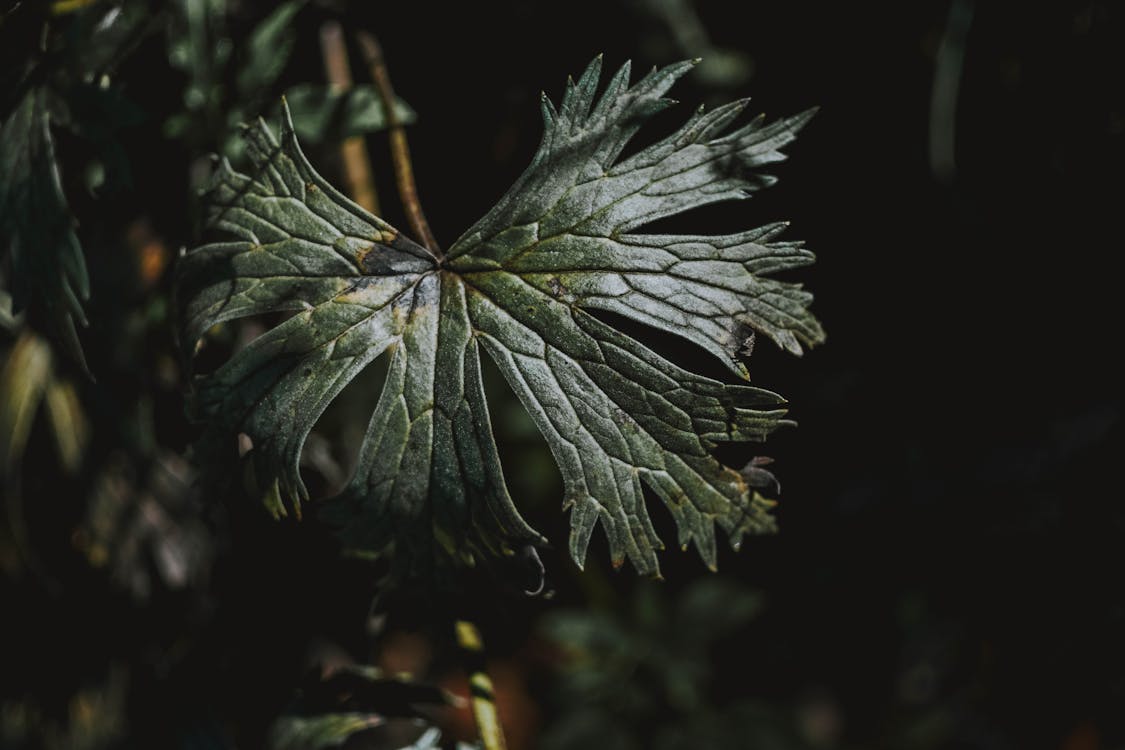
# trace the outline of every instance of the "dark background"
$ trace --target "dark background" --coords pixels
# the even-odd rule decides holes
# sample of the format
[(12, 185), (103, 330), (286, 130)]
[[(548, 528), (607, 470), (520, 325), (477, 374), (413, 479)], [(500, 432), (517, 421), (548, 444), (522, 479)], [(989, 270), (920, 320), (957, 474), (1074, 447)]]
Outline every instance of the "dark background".
[[(955, 169), (936, 173), (929, 154), (936, 63), (951, 34), (949, 1), (886, 4), (698, 3), (698, 15), (714, 46), (748, 55), (753, 75), (731, 86), (706, 85), (690, 75), (672, 92), (683, 104), (654, 123), (652, 137), (673, 128), (695, 103), (752, 95), (751, 109), (779, 117), (818, 104), (822, 110), (774, 170), (780, 184), (746, 202), (697, 212), (694, 231), (721, 232), (785, 219), (818, 255), (817, 266), (792, 274), (813, 289), (829, 342), (797, 360), (761, 341), (750, 364), (754, 383), (786, 394), (800, 426), (768, 444), (784, 489), (778, 511), (782, 532), (721, 553), (720, 574), (762, 595), (763, 614), (713, 647), (713, 699), (752, 698), (797, 721), (815, 708), (829, 728), (803, 731), (809, 744), (832, 747), (1125, 748), (1125, 514), (1119, 482), (1122, 439), (1118, 307), (1125, 136), (1125, 9), (1118, 3), (959, 2), (969, 12), (954, 124)], [(73, 551), (69, 531), (83, 516), (81, 494), (94, 475), (59, 478), (45, 464), (25, 466), (23, 495), (34, 548), (58, 587), (10, 570), (4, 581), (0, 681), (4, 701), (33, 701), (62, 718), (70, 695), (120, 662), (129, 674), (126, 742), (188, 742), (228, 732), (249, 748), (292, 690), (314, 644), (329, 641), (359, 660), (394, 648), (374, 645), (363, 627), (374, 585), (366, 567), (336, 560), (329, 542), (307, 526), (265, 524), (251, 507), (207, 514), (218, 550), (205, 586), (134, 600)], [(638, 71), (688, 56), (647, 5), (577, 1), (564, 3), (355, 4), (341, 14), (316, 4), (301, 12), (296, 53), (282, 81), (322, 80), (316, 29), (329, 16), (371, 28), (381, 37), (397, 92), (420, 114), (409, 131), (421, 198), (438, 239), (446, 245), (489, 208), (525, 167), (539, 139), (538, 91), (558, 97), (566, 79), (601, 51), (609, 68), (630, 57)], [(194, 242), (187, 175), (195, 155), (147, 121), (128, 135), (132, 184), (99, 201), (72, 197), (94, 282), (90, 330), (82, 335), (97, 382), (82, 384), (96, 435), (86, 465), (95, 467), (129, 438), (120, 422), (140, 389), (150, 393), (156, 443), (182, 452), (197, 433), (183, 417), (180, 374), (161, 386), (156, 352), (174, 352), (169, 327), (152, 329), (126, 357), (115, 342), (125, 308), (141, 308), (170, 289), (171, 271), (154, 288), (120, 297), (120, 243), (89, 232), (142, 218), (171, 251)], [(583, 581), (561, 550), (546, 554), (553, 601), (495, 594), (477, 614), (500, 669), (518, 672), (510, 689), (530, 701), (527, 738), (552, 722), (552, 659), (536, 634), (540, 617), (554, 609), (618, 606), (636, 585), (632, 571), (613, 572), (596, 535)], [(533, 523), (557, 543), (566, 538), (557, 481), (539, 443), (504, 425), (495, 406), (509, 479)], [(129, 97), (149, 113), (174, 109), (180, 90), (151, 72), (161, 64), (163, 39), (149, 39), (120, 71)], [(672, 550), (662, 557), (669, 599), (707, 572), (695, 556)], [(387, 220), (401, 226), (384, 138), (369, 138)], [(392, 619), (391, 633), (426, 632), (427, 605), (406, 602)], [(716, 376), (722, 371), (679, 343), (654, 339), (664, 352)], [(431, 674), (454, 672), (448, 649), (427, 634)], [(265, 11), (245, 2), (230, 17), (234, 40)], [(754, 452), (741, 445), (723, 455), (736, 465)], [(655, 510), (664, 538), (671, 525)]]

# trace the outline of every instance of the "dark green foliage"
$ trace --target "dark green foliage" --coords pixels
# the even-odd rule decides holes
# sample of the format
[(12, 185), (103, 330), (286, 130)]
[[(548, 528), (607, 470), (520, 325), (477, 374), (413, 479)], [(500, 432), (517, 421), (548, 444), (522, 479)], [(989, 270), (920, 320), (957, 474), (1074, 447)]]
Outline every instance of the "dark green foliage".
[[(318, 143), (339, 141), (344, 138), (379, 131), (386, 128), (386, 117), (374, 85), (357, 85), (343, 92), (318, 84), (302, 84), (289, 88), (284, 94), (297, 136), (305, 143)], [(406, 124), (414, 122), (417, 114), (399, 98), (396, 103), (396, 112), (399, 122)]]
[[(276, 5), (270, 14), (254, 26), (245, 43), (236, 51), (231, 47), (228, 35), (227, 0), (206, 0), (202, 3), (179, 0), (172, 5), (168, 41), (168, 60), (188, 77), (183, 94), (183, 109), (164, 122), (167, 135), (187, 141), (193, 150), (218, 148), (236, 163), (242, 163), (243, 140), (239, 137), (241, 125), (263, 114), (277, 93), (277, 82), (291, 60), (296, 36), (295, 24), (305, 4), (304, 0), (287, 0)], [(386, 127), (382, 104), (368, 84), (341, 92), (321, 83), (300, 83), (284, 91), (297, 132), (311, 143), (320, 143), (352, 135), (376, 132)], [(401, 122), (412, 122), (416, 115), (402, 100), (396, 102)]]
[(764, 607), (760, 596), (733, 581), (715, 577), (693, 582), (673, 600), (664, 586), (643, 583), (618, 610), (558, 611), (548, 614), (542, 625), (543, 634), (561, 653), (552, 701), (558, 709), (540, 742), (544, 750), (580, 750), (597, 746), (600, 750), (740, 750), (751, 747), (799, 750), (810, 746), (801, 740), (793, 717), (754, 701), (727, 697), (714, 673), (724, 647), (735, 634), (742, 636)]
[[(796, 219), (791, 234), (824, 251), (816, 265), (769, 277), (809, 283), (835, 340), (804, 362), (787, 357), (760, 331), (749, 368), (755, 381), (791, 396), (802, 427), (769, 438), (786, 479), (779, 538), (756, 539), (737, 555), (720, 554), (723, 577), (751, 586), (767, 604), (761, 615), (699, 648), (700, 630), (681, 626), (681, 601), (701, 572), (695, 553), (659, 555), (668, 583), (636, 595), (646, 578), (605, 575), (597, 552), (584, 573), (567, 564), (562, 482), (536, 426), (486, 354), (481, 359), (491, 418), (509, 492), (523, 517), (560, 547), (546, 554), (552, 600), (504, 596), (490, 575), (458, 571), (485, 641), (510, 748), (801, 748), (1125, 748), (1125, 601), (1112, 573), (1125, 565), (1125, 506), (1120, 501), (1122, 374), (1114, 349), (1125, 139), (1125, 4), (993, 3), (945, 0), (880, 7), (791, 3), (697, 3), (686, 0), (544, 3), (391, 3), (308, 0), (262, 64), (282, 71), (258, 92), (237, 87), (258, 30), (283, 2), (191, 0), (190, 7), (222, 18), (198, 52), (222, 58), (213, 121), (184, 102), (192, 74), (167, 58), (188, 36), (183, 3), (152, 0), (0, 0), (0, 128), (35, 89), (43, 99), (64, 202), (59, 225), (77, 235), (89, 274), (88, 328), (75, 327), (94, 380), (65, 351), (44, 295), (30, 294), (24, 313), (9, 315), (10, 292), (72, 283), (46, 247), (45, 280), (15, 274), (7, 235), (0, 246), (0, 623), (0, 747), (16, 749), (267, 748), (276, 720), (389, 713), (388, 706), (326, 703), (304, 712), (293, 699), (303, 674), (318, 664), (374, 664), (452, 688), (465, 669), (449, 649), (450, 629), (430, 602), (402, 601), (420, 586), (379, 597), (393, 615), (383, 631), (366, 615), (384, 566), (340, 557), (329, 529), (313, 520), (275, 524), (246, 495), (239, 470), (225, 493), (194, 481), (186, 450), (202, 431), (183, 414), (190, 378), (175, 355), (173, 272), (181, 248), (201, 244), (198, 194), (219, 151), (250, 175), (237, 126), (262, 114), (276, 128), (285, 95), (305, 154), (330, 183), (344, 185), (339, 137), (365, 134), (382, 116), (352, 45), (352, 95), (325, 86), (319, 34), (326, 23), (379, 34), (395, 85), (423, 115), (408, 129), (419, 188), (436, 235), (450, 242), (489, 210), (526, 165), (540, 136), (536, 91), (545, 83), (557, 105), (568, 63), (600, 50), (642, 66), (705, 57), (671, 92), (685, 103), (653, 117), (625, 155), (678, 128), (700, 100), (712, 107), (748, 93), (772, 116), (823, 104), (777, 188), (625, 232), (733, 235), (778, 218)], [(300, 468), (313, 497), (332, 496), (348, 480), (387, 368), (381, 360), (356, 377), (309, 433)], [(737, 383), (691, 341), (585, 307), (684, 367)], [(226, 322), (207, 335), (196, 366), (205, 373), (290, 312)], [(401, 226), (384, 136), (366, 138), (383, 217)], [(472, 736), (471, 716), (442, 708), (440, 746)], [(345, 741), (344, 748), (401, 748), (424, 730), (382, 745), (389, 722)], [(718, 351), (744, 335), (712, 327), (689, 337)], [(558, 611), (574, 644), (530, 635)], [(773, 484), (758, 464), (739, 471), (752, 489), (773, 498)], [(715, 454), (737, 468), (752, 446), (728, 445)], [(675, 542), (672, 518), (650, 508), (659, 536)], [(721, 618), (741, 597), (724, 591), (708, 616)], [(926, 144), (941, 141), (952, 161), (928, 163)], [(583, 634), (609, 623), (616, 636), (594, 643)], [(963, 60), (959, 90), (949, 87), (950, 59)]]
[(13, 306), (16, 312), (32, 304), (42, 311), (70, 353), (85, 365), (75, 326), (75, 321), (86, 325), (83, 302), (89, 295), (89, 283), (84, 259), (62, 188), (50, 129), (51, 121), (46, 90), (36, 87), (28, 90), (0, 130), (0, 248), (11, 255)]
[(346, 665), (321, 679), (309, 681), (288, 710), (274, 722), (270, 732), (269, 750), (318, 750), (341, 746), (358, 733), (366, 733), (373, 743), (368, 746), (382, 750), (437, 750), (441, 732), (432, 725), (432, 717), (427, 712), (451, 704), (454, 698), (438, 688), (414, 682), (406, 678), (384, 675), (376, 668)]
[[(223, 0), (180, 0), (172, 5), (172, 18), (169, 24), (168, 61), (187, 75), (187, 85), (183, 93), (183, 110), (167, 120), (164, 131), (171, 136), (195, 140), (201, 135), (212, 145), (220, 145), (225, 149), (238, 147), (237, 128), (239, 123), (260, 114), (262, 105), (291, 57), (295, 35), (291, 23), (303, 4), (298, 0), (282, 2), (254, 28), (246, 42), (235, 56), (227, 31), (227, 3)], [(233, 84), (227, 86), (233, 72)]]
[(644, 121), (670, 103), (663, 95), (691, 63), (655, 70), (631, 87), (626, 63), (597, 98), (600, 58), (568, 89), (558, 110), (544, 99), (545, 136), (532, 164), (498, 205), (443, 253), (423, 248), (343, 197), (315, 172), (301, 153), (287, 110), (278, 141), (263, 122), (246, 131), (253, 176), (241, 175), (224, 162), (209, 189), (210, 227), (236, 235), (240, 241), (207, 245), (188, 254), (182, 265), (184, 341), (190, 347), (218, 323), (250, 315), (290, 311), (294, 314), (196, 386), (194, 414), (209, 425), (204, 444), (231, 447), (237, 434), (249, 436), (248, 466), (256, 492), (275, 516), (309, 498), (298, 469), (303, 442), (320, 414), (358, 372), (385, 351), (393, 352), (387, 382), (372, 418), (354, 477), (324, 513), (353, 549), (380, 554), (391, 548), (411, 565), (446, 554), (470, 564), (480, 553), (500, 555), (543, 540), (522, 519), (508, 495), (483, 394), (479, 349), (491, 356), (542, 432), (564, 475), (564, 508), (571, 509), (570, 554), (580, 566), (598, 520), (605, 528), (615, 566), (628, 558), (641, 573), (658, 574), (656, 551), (664, 547), (649, 520), (642, 485), (659, 495), (676, 521), (680, 546), (694, 544), (710, 568), (716, 566), (716, 524), (738, 545), (743, 535), (774, 530), (769, 501), (709, 453), (718, 441), (761, 441), (784, 421), (785, 400), (770, 391), (712, 380), (682, 369), (591, 315), (586, 309), (606, 309), (699, 342), (744, 380), (749, 377), (738, 355), (757, 330), (793, 353), (823, 340), (823, 331), (807, 309), (812, 297), (797, 285), (763, 277), (813, 260), (798, 243), (774, 242), (780, 224), (725, 236), (637, 234), (643, 224), (717, 201), (741, 198), (774, 181), (754, 169), (784, 159), (781, 151), (812, 113), (765, 124), (762, 117), (730, 131), (745, 101), (696, 114), (674, 134), (624, 160), (619, 155)]
[(7, 281), (15, 311), (30, 309), (34, 323), (45, 326), (84, 369), (86, 364), (75, 323), (86, 325), (85, 306), (90, 293), (86, 264), (62, 183), (63, 167), (57, 162), (53, 128), (64, 127), (91, 145), (97, 158), (88, 165), (86, 185), (93, 191), (109, 177), (116, 181), (127, 180), (127, 160), (116, 136), (117, 130), (137, 118), (137, 111), (108, 80), (111, 73), (146, 34), (150, 25), (142, 2), (103, 3), (77, 15), (57, 40), (45, 39), (38, 49), (28, 40), (40, 38), (33, 9), (14, 11), (2, 20), (15, 27), (7, 38), (21, 35), (20, 44), (35, 53), (21, 59), (0, 61), (6, 67), (0, 97), (4, 120), (0, 130), (0, 256), (9, 256), (11, 276)]

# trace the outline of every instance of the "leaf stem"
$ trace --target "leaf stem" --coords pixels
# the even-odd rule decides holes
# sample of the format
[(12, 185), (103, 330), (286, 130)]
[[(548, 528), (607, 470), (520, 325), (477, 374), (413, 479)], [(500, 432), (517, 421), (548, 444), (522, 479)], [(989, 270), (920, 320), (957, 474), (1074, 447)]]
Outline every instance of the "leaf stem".
[[(359, 205), (376, 215), (381, 214), (378, 196), (370, 166), (370, 162), (365, 140), (361, 134), (345, 138), (340, 147), (348, 195)], [(326, 77), (333, 92), (345, 93), (352, 88), (353, 82), (341, 25), (335, 21), (329, 21), (322, 25), (320, 32), (320, 44)]]
[(374, 35), (366, 31), (360, 31), (357, 36), (364, 58), (370, 69), (372, 77), (383, 106), (388, 126), (392, 159), (398, 192), (402, 200), (410, 227), (425, 247), (441, 257), (441, 251), (424, 215), (417, 193), (406, 134), (395, 108), (395, 97), (381, 47)]
[(455, 620), (454, 627), (457, 641), (465, 656), (469, 680), (471, 705), (478, 731), (484, 750), (506, 750), (506, 744), (495, 701), (495, 694), (492, 682), (486, 670), (483, 649), (483, 641), (479, 630), (473, 622), (463, 619)]

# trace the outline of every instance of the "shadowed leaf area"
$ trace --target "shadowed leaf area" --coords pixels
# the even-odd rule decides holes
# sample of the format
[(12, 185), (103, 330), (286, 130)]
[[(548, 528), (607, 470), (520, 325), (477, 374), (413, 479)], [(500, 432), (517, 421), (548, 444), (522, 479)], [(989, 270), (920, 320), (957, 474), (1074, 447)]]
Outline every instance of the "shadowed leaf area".
[(89, 297), (89, 283), (84, 259), (62, 188), (51, 131), (47, 91), (32, 87), (0, 128), (0, 252), (10, 253), (14, 283), (12, 288), (14, 309), (35, 308), (50, 324), (68, 352), (85, 368), (85, 361), (74, 323), (86, 324), (83, 301)]
[[(281, 516), (310, 498), (297, 469), (305, 438), (324, 409), (365, 366), (384, 353), (390, 356), (389, 375), (369, 424), (353, 478), (321, 511), (352, 550), (392, 557), (416, 570), (451, 560), (466, 564), (546, 541), (522, 519), (506, 488), (481, 381), (481, 349), (491, 357), (542, 433), (562, 473), (571, 526), (569, 553), (581, 566), (594, 528), (602, 524), (615, 566), (628, 559), (640, 573), (659, 575), (656, 551), (663, 548), (650, 519), (643, 488), (647, 487), (674, 516), (680, 546), (694, 545), (708, 566), (716, 566), (718, 525), (736, 548), (744, 535), (773, 531), (772, 502), (757, 492), (757, 463), (739, 473), (710, 454), (717, 441), (761, 441), (785, 422), (786, 402), (779, 395), (750, 385), (742, 358), (755, 331), (795, 354), (825, 338), (800, 285), (768, 278), (772, 273), (810, 264), (814, 257), (798, 243), (775, 241), (783, 224), (724, 235), (645, 234), (643, 225), (718, 201), (740, 199), (774, 181), (756, 170), (785, 158), (781, 152), (812, 112), (767, 123), (760, 118), (735, 126), (746, 101), (695, 112), (676, 132), (622, 160), (622, 151), (646, 120), (673, 102), (663, 96), (692, 63), (657, 69), (631, 85), (627, 63), (599, 89), (600, 57), (567, 90), (558, 108), (544, 97), (545, 134), (531, 165), (496, 206), (445, 251), (421, 246), (345, 198), (316, 173), (301, 153), (287, 109), (278, 139), (263, 121), (245, 131), (251, 174), (240, 174), (224, 160), (209, 189), (210, 226), (238, 239), (203, 246), (187, 254), (181, 268), (185, 342), (197, 343), (211, 327), (236, 318), (282, 311), (292, 314), (195, 385), (191, 411), (207, 428), (201, 444), (233, 452), (239, 433), (250, 439), (243, 472), (270, 512)], [(736, 385), (693, 374), (591, 315), (589, 309), (608, 311), (694, 341), (726, 364)]]
[(324, 748), (343, 747), (355, 735), (363, 733), (378, 741), (378, 747), (400, 750), (437, 750), (441, 732), (431, 724), (426, 710), (454, 703), (452, 696), (438, 688), (414, 682), (406, 678), (385, 676), (377, 668), (362, 666), (347, 666), (335, 670), (319, 679), (309, 679), (286, 712), (275, 721), (270, 729), (269, 750), (320, 750)]

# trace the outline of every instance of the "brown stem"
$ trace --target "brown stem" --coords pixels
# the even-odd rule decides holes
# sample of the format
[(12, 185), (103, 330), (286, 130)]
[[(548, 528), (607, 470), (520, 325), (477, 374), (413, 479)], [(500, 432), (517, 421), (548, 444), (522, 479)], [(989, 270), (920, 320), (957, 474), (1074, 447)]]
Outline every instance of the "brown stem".
[(358, 41), (383, 106), (388, 125), (391, 152), (397, 186), (410, 227), (425, 247), (441, 257), (441, 251), (424, 215), (417, 193), (405, 130), (397, 115), (394, 104), (396, 100), (380, 45), (373, 34), (361, 30), (358, 34)]
[[(360, 134), (347, 138), (339, 145), (348, 195), (359, 205), (376, 215), (381, 214), (378, 196), (370, 166), (370, 161), (364, 137)], [(330, 21), (321, 26), (320, 33), (321, 48), (326, 77), (334, 93), (344, 93), (351, 89), (353, 84), (342, 28), (338, 22)]]

